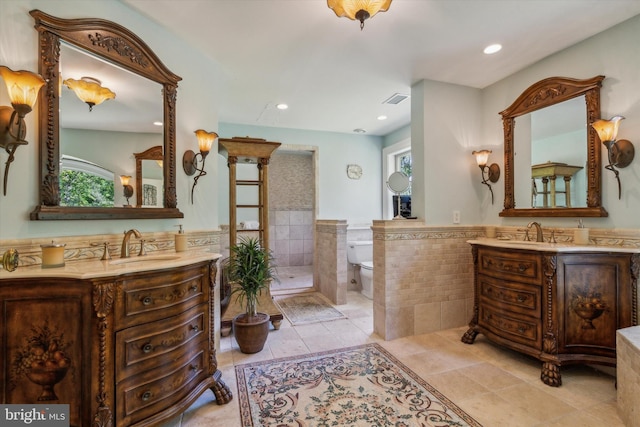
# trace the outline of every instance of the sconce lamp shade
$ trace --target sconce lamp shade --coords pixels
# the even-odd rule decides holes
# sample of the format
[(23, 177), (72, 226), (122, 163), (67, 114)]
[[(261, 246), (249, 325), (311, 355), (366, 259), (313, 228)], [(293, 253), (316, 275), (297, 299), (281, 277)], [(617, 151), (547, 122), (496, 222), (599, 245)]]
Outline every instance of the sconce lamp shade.
[(13, 71), (5, 66), (0, 66), (0, 74), (5, 82), (10, 99), (14, 109), (19, 110), (19, 106), (28, 106), (28, 110), (25, 114), (31, 111), (36, 101), (40, 89), (45, 83), (44, 79), (38, 74), (27, 71)]
[(615, 116), (608, 120), (604, 120), (600, 119), (592, 123), (592, 127), (596, 130), (601, 141), (604, 143), (612, 141), (616, 141), (620, 122), (625, 117), (621, 116)]
[(482, 150), (478, 151), (473, 151), (472, 153), (476, 158), (476, 159), (478, 166), (483, 167), (487, 165), (489, 154), (493, 153), (492, 152), (491, 150)]
[[(205, 165), (205, 160), (210, 151), (214, 141), (218, 138), (218, 134), (214, 132), (207, 132), (199, 128), (195, 133), (198, 141), (199, 153), (195, 153), (191, 150), (186, 151), (183, 156), (183, 169), (188, 176), (191, 176), (198, 172), (200, 173), (194, 177), (194, 181), (191, 193), (191, 202), (193, 205), (193, 193), (199, 178), (207, 174), (204, 169)], [(198, 167), (198, 156), (200, 156), (202, 162), (200, 167)]]
[(106, 87), (101, 86), (101, 82), (99, 80), (89, 77), (83, 77), (79, 80), (71, 79), (72, 78), (66, 79), (62, 82), (70, 89), (73, 90), (78, 98), (89, 105), (89, 109), (91, 112), (94, 105), (98, 105), (107, 100), (115, 98), (116, 94)]
[(218, 134), (214, 132), (207, 132), (201, 129), (195, 131), (198, 142), (199, 150), (203, 157), (207, 155), (211, 150), (212, 145), (216, 138), (218, 138)]
[(361, 31), (364, 26), (364, 21), (380, 12), (386, 12), (389, 8), (392, 0), (327, 0), (328, 7), (333, 10), (337, 17), (346, 17), (352, 20), (356, 20), (360, 21), (360, 25)]
[(486, 185), (489, 189), (491, 194), (491, 203), (494, 204), (494, 197), (493, 193), (492, 188), (489, 182), (493, 182), (494, 183), (498, 181), (500, 174), (500, 168), (498, 164), (494, 163), (489, 166), (487, 166), (489, 154), (493, 153), (491, 150), (480, 150), (478, 151), (473, 151), (472, 153), (475, 157), (478, 165), (481, 171), (482, 177), (482, 184)]
[(129, 184), (131, 177), (132, 176), (120, 175), (121, 184), (124, 186), (130, 185)]
[(631, 163), (634, 157), (635, 149), (630, 141), (623, 139), (618, 140), (617, 137), (620, 121), (624, 119), (624, 116), (617, 115), (608, 120), (597, 120), (590, 125), (596, 130), (602, 143), (607, 149), (609, 164), (604, 167), (614, 173), (618, 186), (618, 191), (619, 199), (621, 199), (621, 183), (618, 170), (615, 168), (625, 168)]

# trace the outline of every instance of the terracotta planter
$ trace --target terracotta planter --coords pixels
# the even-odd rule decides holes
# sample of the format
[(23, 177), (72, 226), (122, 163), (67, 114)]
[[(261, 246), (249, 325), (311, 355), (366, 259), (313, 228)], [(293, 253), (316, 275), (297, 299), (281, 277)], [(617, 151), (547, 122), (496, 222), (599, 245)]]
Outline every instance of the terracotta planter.
[(263, 313), (259, 313), (255, 316), (248, 317), (245, 312), (233, 318), (233, 332), (236, 340), (242, 353), (250, 354), (260, 352), (263, 348), (268, 336), (270, 315)]

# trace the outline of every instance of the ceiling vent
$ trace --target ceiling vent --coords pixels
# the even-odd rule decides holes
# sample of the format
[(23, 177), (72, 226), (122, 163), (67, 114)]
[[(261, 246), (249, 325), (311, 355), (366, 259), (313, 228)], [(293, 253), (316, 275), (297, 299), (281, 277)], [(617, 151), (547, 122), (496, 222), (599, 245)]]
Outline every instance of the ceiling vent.
[(383, 100), (383, 104), (390, 104), (395, 105), (399, 104), (408, 98), (409, 98), (409, 95), (405, 95), (397, 93), (396, 93), (384, 101)]

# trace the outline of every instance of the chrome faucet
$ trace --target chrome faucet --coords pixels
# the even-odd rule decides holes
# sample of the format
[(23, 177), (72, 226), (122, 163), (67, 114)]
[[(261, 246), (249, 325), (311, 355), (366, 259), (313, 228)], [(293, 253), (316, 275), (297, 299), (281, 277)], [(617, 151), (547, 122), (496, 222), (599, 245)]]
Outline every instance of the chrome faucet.
[(536, 242), (544, 242), (544, 239), (541, 224), (535, 221), (531, 221), (527, 226), (528, 229), (531, 229), (532, 226), (535, 226), (536, 230)]
[(137, 238), (140, 239), (142, 236), (140, 232), (136, 229), (131, 229), (129, 230), (124, 232), (124, 237), (122, 243), (121, 250), (120, 254), (121, 258), (126, 258), (130, 257), (130, 254), (129, 241), (132, 234)]

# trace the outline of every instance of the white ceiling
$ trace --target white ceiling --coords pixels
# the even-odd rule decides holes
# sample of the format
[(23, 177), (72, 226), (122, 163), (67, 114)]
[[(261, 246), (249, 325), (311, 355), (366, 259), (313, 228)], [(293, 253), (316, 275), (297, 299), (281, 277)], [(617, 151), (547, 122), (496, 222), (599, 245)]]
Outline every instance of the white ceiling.
[[(480, 88), (485, 87), (544, 58), (640, 13), (640, 0), (394, 0), (389, 10), (366, 21), (364, 30), (360, 31), (358, 22), (336, 17), (323, 0), (121, 0), (197, 48), (221, 65), (224, 76), (220, 85), (222, 93), (218, 103), (220, 122), (351, 133), (356, 128), (365, 129), (369, 135), (384, 135), (410, 123), (410, 98), (399, 105), (387, 105), (382, 102), (396, 93), (409, 95), (411, 85), (423, 79), (428, 79)], [(505, 47), (498, 53), (489, 57), (481, 52), (490, 43), (500, 43)], [(281, 101), (291, 107), (285, 111), (276, 110), (275, 105)], [(385, 121), (376, 120), (379, 115), (389, 116)]]

